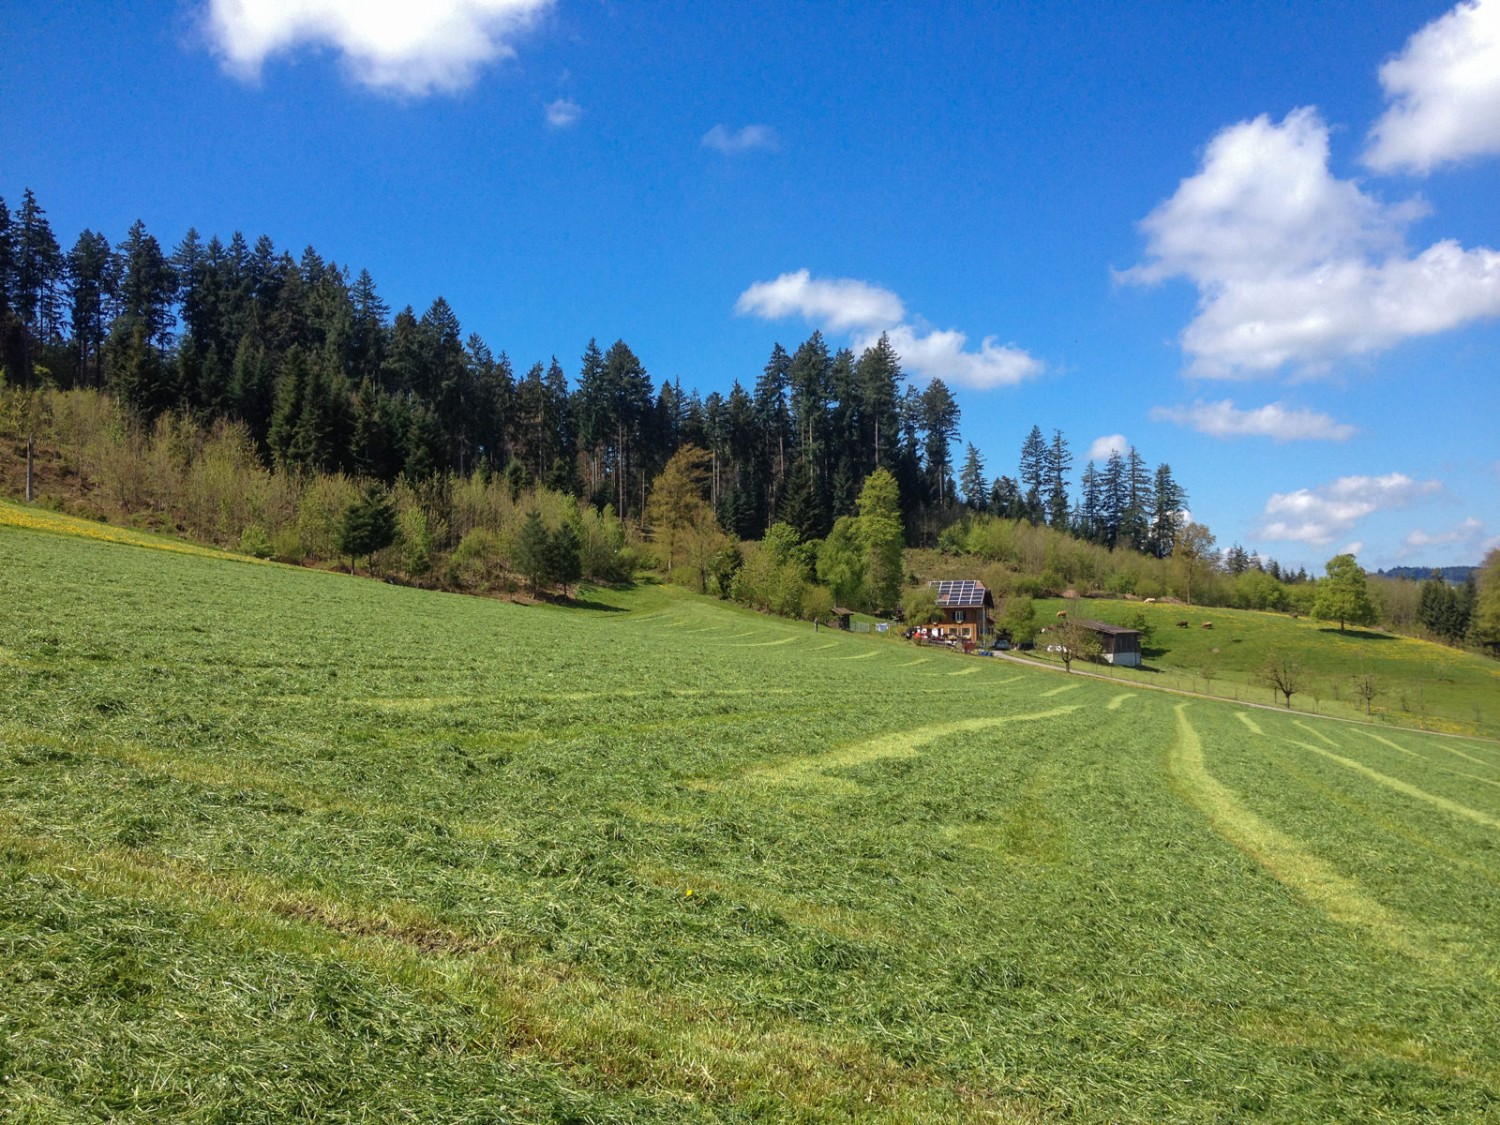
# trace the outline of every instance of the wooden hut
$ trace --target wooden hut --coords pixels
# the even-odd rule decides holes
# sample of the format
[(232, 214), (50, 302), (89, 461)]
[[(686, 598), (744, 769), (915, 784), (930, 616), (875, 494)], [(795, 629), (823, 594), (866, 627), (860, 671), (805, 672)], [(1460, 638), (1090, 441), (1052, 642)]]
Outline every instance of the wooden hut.
[(1101, 644), (1100, 660), (1108, 663), (1134, 667), (1142, 664), (1141, 643), (1141, 632), (1137, 630), (1092, 620), (1076, 619), (1076, 623), (1098, 634)]
[(978, 643), (991, 632), (992, 611), (994, 607), (993, 596), (982, 583), (972, 580), (947, 580), (930, 582), (929, 586), (935, 590), (942, 619), (931, 627), (938, 636), (970, 644)]

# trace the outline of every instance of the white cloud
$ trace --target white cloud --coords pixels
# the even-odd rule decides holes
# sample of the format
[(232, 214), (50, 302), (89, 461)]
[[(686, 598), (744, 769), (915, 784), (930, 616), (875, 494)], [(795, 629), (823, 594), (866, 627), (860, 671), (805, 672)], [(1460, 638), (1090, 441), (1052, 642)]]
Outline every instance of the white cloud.
[(898, 296), (889, 290), (854, 279), (813, 279), (807, 269), (781, 275), (772, 281), (755, 283), (741, 294), (734, 306), (737, 313), (771, 320), (796, 314), (836, 332), (858, 327), (888, 327), (901, 322), (905, 310)]
[(1328, 129), (1313, 109), (1303, 107), (1276, 124), (1264, 116), (1223, 129), (1208, 146), (1200, 169), (1140, 224), (1149, 238), (1146, 262), (1118, 275), (1124, 282), (1151, 283), (1174, 277), (1188, 278), (1199, 290), (1198, 314), (1182, 333), (1181, 343), (1192, 358), (1191, 374), (1208, 378), (1234, 378), (1272, 373), (1288, 365), (1314, 372), (1338, 359), (1385, 350), (1405, 339), (1449, 330), (1477, 319), (1500, 315), (1500, 253), (1487, 249), (1465, 250), (1453, 241), (1440, 241), (1412, 258), (1402, 241), (1406, 227), (1426, 210), (1418, 200), (1390, 206), (1329, 173)]
[(1442, 491), (1439, 481), (1417, 482), (1399, 472), (1380, 476), (1348, 476), (1315, 489), (1302, 489), (1289, 493), (1272, 495), (1267, 502), (1256, 534), (1264, 539), (1299, 541), (1312, 546), (1323, 546), (1352, 530), (1360, 520), (1379, 511), (1403, 508), (1422, 496)]
[(243, 78), (256, 79), (267, 58), (305, 46), (328, 47), (341, 54), (355, 81), (370, 87), (410, 95), (459, 90), (471, 84), (484, 63), (515, 55), (509, 40), (532, 24), (553, 0), (335, 0), (209, 0), (205, 23), (212, 43), (229, 71)]
[(721, 124), (715, 124), (701, 139), (701, 145), (728, 155), (736, 155), (756, 150), (777, 151), (780, 146), (779, 136), (772, 126), (757, 124), (746, 125), (736, 130)]
[(1484, 154), (1500, 153), (1500, 0), (1482, 0), (1462, 4), (1412, 35), (1402, 52), (1380, 67), (1380, 80), (1390, 106), (1371, 130), (1364, 163), (1381, 172), (1408, 170), (1425, 174), (1439, 164)]
[(1107, 461), (1112, 453), (1117, 452), (1123, 456), (1128, 453), (1131, 446), (1123, 434), (1113, 434), (1100, 437), (1093, 442), (1088, 451), (1087, 460), (1097, 462)]
[(908, 375), (939, 379), (979, 389), (1014, 385), (1041, 373), (1046, 365), (1021, 349), (987, 335), (976, 350), (967, 350), (969, 338), (963, 331), (927, 329), (909, 323), (903, 302), (894, 292), (853, 278), (817, 279), (806, 268), (749, 286), (737, 299), (735, 312), (773, 320), (797, 314), (831, 332), (852, 332), (856, 352), (874, 344), (884, 332)]
[(1473, 517), (1468, 517), (1455, 527), (1444, 532), (1428, 533), (1419, 529), (1414, 530), (1406, 536), (1403, 547), (1398, 557), (1406, 558), (1430, 548), (1459, 545), (1476, 552), (1480, 550), (1485, 538), (1485, 529), (1481, 521)]
[(568, 127), (575, 123), (582, 115), (582, 108), (578, 103), (566, 98), (559, 98), (544, 107), (545, 117), (548, 125), (559, 129)]
[[(966, 351), (967, 334), (954, 330), (934, 330), (923, 334), (908, 324), (900, 324), (886, 330), (889, 342), (900, 357), (905, 373), (928, 379), (935, 378), (983, 390), (1001, 386), (1014, 386), (1040, 373), (1045, 365), (1024, 351), (1011, 345), (998, 344), (995, 337), (984, 337), (978, 351)], [(876, 342), (879, 333), (859, 337), (855, 342), (855, 350), (860, 351)]]
[(1306, 409), (1290, 409), (1277, 402), (1252, 410), (1239, 410), (1230, 399), (1213, 403), (1198, 402), (1192, 406), (1154, 407), (1149, 414), (1153, 420), (1172, 422), (1215, 437), (1255, 436), (1271, 438), (1279, 443), (1297, 440), (1345, 441), (1357, 432), (1357, 427), (1335, 421), (1330, 415)]

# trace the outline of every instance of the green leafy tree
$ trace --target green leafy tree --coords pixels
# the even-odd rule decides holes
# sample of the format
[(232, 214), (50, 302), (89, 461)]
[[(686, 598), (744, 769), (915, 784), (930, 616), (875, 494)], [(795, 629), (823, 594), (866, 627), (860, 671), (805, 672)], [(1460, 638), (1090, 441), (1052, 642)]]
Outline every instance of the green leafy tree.
[(1049, 649), (1056, 648), (1067, 672), (1071, 674), (1071, 665), (1074, 660), (1095, 660), (1102, 652), (1102, 643), (1098, 633), (1069, 616), (1051, 627), (1046, 634)]
[(866, 550), (869, 605), (874, 612), (889, 612), (898, 604), (903, 568), (904, 536), (900, 513), (900, 498), (895, 478), (888, 470), (878, 469), (868, 477), (857, 501), (859, 510), (858, 531)]
[(1365, 572), (1357, 563), (1353, 554), (1339, 554), (1326, 563), (1326, 578), (1318, 583), (1312, 614), (1320, 620), (1338, 620), (1341, 633), (1347, 624), (1358, 625), (1373, 625), (1378, 618), (1378, 612), (1368, 592)]
[(941, 620), (942, 614), (938, 604), (936, 593), (931, 586), (924, 584), (907, 589), (902, 595), (901, 606), (905, 623), (909, 626), (919, 626), (932, 624)]
[(1183, 527), (1178, 531), (1172, 547), (1172, 555), (1185, 579), (1185, 600), (1191, 605), (1193, 580), (1213, 568), (1215, 538), (1204, 524), (1193, 523)]
[(867, 554), (859, 532), (858, 520), (854, 517), (842, 516), (837, 520), (819, 552), (816, 571), (819, 579), (831, 589), (838, 605), (847, 607), (862, 603), (868, 564)]
[(1471, 630), (1476, 640), (1492, 649), (1500, 648), (1500, 547), (1487, 553), (1479, 573), (1476, 598), (1471, 619)]

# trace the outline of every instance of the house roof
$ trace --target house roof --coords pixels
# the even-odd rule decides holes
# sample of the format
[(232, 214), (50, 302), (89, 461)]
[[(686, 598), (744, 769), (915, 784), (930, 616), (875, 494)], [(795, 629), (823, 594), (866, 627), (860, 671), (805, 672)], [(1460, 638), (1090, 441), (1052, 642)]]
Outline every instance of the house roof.
[(1075, 620), (1077, 624), (1104, 635), (1114, 636), (1135, 635), (1140, 635), (1140, 630), (1110, 624), (1094, 620), (1080, 618)]
[(929, 586), (936, 589), (938, 605), (943, 608), (966, 608), (993, 605), (993, 601), (986, 587), (980, 582), (973, 580), (945, 580), (930, 582)]

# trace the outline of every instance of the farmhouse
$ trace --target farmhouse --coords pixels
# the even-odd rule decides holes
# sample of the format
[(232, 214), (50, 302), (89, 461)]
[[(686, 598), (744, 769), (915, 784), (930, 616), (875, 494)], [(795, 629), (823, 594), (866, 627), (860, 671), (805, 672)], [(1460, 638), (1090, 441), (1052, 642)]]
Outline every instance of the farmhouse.
[(1076, 623), (1098, 634), (1101, 644), (1100, 659), (1108, 663), (1134, 667), (1142, 664), (1140, 631), (1093, 620), (1077, 619)]
[(983, 584), (973, 580), (946, 580), (930, 582), (929, 586), (935, 590), (941, 618), (931, 629), (936, 635), (959, 641), (977, 643), (991, 631), (991, 611), (994, 607), (993, 596)]

